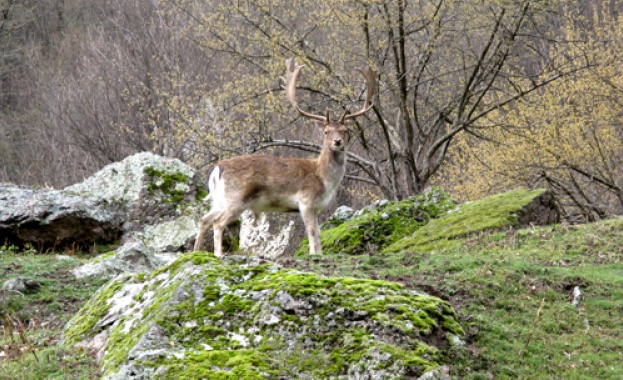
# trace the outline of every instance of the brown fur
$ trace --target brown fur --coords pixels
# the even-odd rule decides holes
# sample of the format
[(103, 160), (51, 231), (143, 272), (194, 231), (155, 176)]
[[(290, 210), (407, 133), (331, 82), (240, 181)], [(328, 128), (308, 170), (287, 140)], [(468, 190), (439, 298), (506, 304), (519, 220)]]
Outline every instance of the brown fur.
[(298, 105), (296, 98), (296, 79), (303, 65), (297, 65), (292, 58), (286, 61), (286, 75), (284, 88), (288, 99), (295, 110), (303, 116), (319, 121), (318, 125), (324, 136), (321, 153), (316, 159), (282, 158), (273, 156), (251, 155), (237, 157), (219, 162), (217, 166), (220, 177), (215, 179), (216, 170), (210, 177), (211, 184), (219, 189), (211, 199), (216, 203), (208, 214), (202, 218), (196, 239), (194, 251), (201, 250), (207, 229), (212, 226), (214, 230), (215, 256), (222, 256), (222, 238), (224, 228), (246, 209), (252, 210), (257, 217), (258, 212), (275, 211), (279, 212), (300, 211), (307, 230), (310, 247), (310, 254), (322, 254), (317, 216), (320, 211), (329, 203), (344, 175), (346, 158), (345, 151), (347, 136), (345, 122), (369, 111), (372, 107), (371, 100), (375, 88), (376, 72), (371, 68), (359, 69), (366, 81), (367, 86), (365, 103), (362, 109), (350, 116), (347, 110), (338, 121), (331, 122), (328, 114), (324, 116), (316, 115), (303, 111)]
[(317, 215), (331, 199), (343, 177), (345, 169), (346, 126), (337, 122), (330, 122), (321, 128), (324, 135), (323, 147), (317, 159), (287, 158), (262, 155), (249, 155), (236, 157), (219, 162), (220, 178), (225, 184), (227, 205), (225, 210), (215, 210), (202, 218), (195, 244), (195, 251), (201, 250), (208, 228), (213, 225), (215, 232), (215, 254), (220, 255), (222, 230), (246, 209), (250, 209), (256, 214), (260, 212), (285, 212), (300, 211), (308, 232), (311, 253), (321, 253)]

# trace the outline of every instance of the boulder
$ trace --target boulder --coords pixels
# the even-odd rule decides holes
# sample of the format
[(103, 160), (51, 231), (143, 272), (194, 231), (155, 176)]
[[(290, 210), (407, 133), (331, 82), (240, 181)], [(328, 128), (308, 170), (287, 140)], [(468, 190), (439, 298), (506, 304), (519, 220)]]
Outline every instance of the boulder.
[(341, 277), (330, 277), (284, 269), (256, 258), (234, 256), (221, 260), (205, 254), (183, 254), (169, 265), (151, 273), (119, 276), (100, 289), (69, 323), (63, 335), (64, 345), (89, 347), (96, 350), (105, 379), (200, 378), (237, 378), (365, 379), (442, 378), (431, 376), (445, 372), (446, 351), (463, 333), (455, 313), (447, 302), (392, 282)]
[(560, 210), (555, 200), (553, 193), (546, 191), (542, 191), (539, 195), (535, 196), (530, 202), (517, 211), (517, 223), (515, 227), (518, 228), (530, 226), (540, 226), (560, 223), (561, 217)]
[(23, 277), (17, 277), (11, 279), (4, 282), (0, 288), (0, 291), (11, 292), (18, 292), (22, 294), (27, 294), (36, 293), (41, 286), (41, 283), (38, 281)]
[(192, 246), (200, 217), (207, 212), (207, 205), (202, 201), (207, 194), (200, 176), (195, 169), (179, 160), (160, 156), (146, 151), (129, 157), (121, 161), (108, 165), (82, 182), (65, 188), (65, 191), (81, 195), (102, 198), (122, 204), (127, 214), (124, 226), (124, 232), (160, 252), (169, 251), (182, 251)]
[(259, 220), (255, 220), (254, 214), (250, 211), (246, 211), (241, 215), (240, 236), (240, 249), (247, 253), (255, 255), (263, 258), (274, 259), (284, 254), (291, 242), (291, 234), (295, 222), (291, 220), (281, 226), (273, 221), (273, 228), (279, 231), (271, 231), (271, 222), (269, 221), (266, 213), (260, 214)]
[(0, 242), (14, 244), (20, 246), (29, 243), (40, 249), (49, 248), (62, 248), (66, 247), (79, 248), (89, 246), (96, 242), (107, 243), (117, 241), (122, 233), (125, 216), (122, 205), (99, 197), (87, 197), (56, 190), (40, 189), (35, 189), (11, 185), (0, 185)]
[(173, 260), (173, 257), (162, 254), (156, 254), (154, 250), (137, 241), (131, 241), (118, 248), (113, 252), (101, 255), (92, 260), (86, 264), (76, 268), (72, 271), (77, 278), (94, 277), (107, 277), (111, 278), (123, 273), (129, 273), (150, 272), (164, 265)]

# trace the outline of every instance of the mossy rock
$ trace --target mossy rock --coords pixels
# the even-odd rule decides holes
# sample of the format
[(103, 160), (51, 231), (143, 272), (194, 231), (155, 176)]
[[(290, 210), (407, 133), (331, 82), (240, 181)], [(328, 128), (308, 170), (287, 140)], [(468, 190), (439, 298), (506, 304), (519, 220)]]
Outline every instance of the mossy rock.
[(477, 201), (465, 203), (446, 213), (441, 217), (430, 222), (410, 235), (403, 238), (383, 250), (387, 253), (398, 252), (404, 250), (423, 252), (439, 249), (455, 247), (460, 242), (456, 239), (476, 232), (507, 227), (517, 227), (529, 225), (545, 225), (559, 222), (559, 212), (551, 194), (544, 189), (530, 190), (521, 189), (491, 196)]
[(120, 277), (103, 288), (73, 319), (64, 335), (66, 345), (75, 345), (103, 333), (108, 336), (101, 364), (106, 378), (249, 379), (308, 378), (312, 379), (371, 378), (395, 379), (416, 378), (425, 372), (443, 365), (447, 357), (446, 351), (463, 333), (455, 313), (446, 301), (408, 289), (397, 283), (342, 277), (330, 277), (284, 269), (252, 258), (235, 256), (222, 261), (203, 252), (184, 255), (171, 264), (148, 275)]
[[(324, 253), (332, 254), (343, 253), (355, 255), (377, 251), (409, 235), (433, 219), (437, 218), (446, 211), (456, 207), (456, 203), (443, 191), (435, 188), (427, 193), (408, 198), (402, 201), (382, 201), (363, 209), (358, 216), (346, 221), (330, 220), (322, 226), (321, 241)], [(309, 251), (308, 241), (306, 238), (296, 255), (305, 254)]]

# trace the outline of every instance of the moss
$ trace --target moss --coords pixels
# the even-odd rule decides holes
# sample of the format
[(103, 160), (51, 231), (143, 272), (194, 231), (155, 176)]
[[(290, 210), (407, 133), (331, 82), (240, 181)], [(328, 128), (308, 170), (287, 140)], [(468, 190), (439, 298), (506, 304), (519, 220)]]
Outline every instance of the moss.
[(80, 310), (72, 320), (70, 326), (65, 330), (63, 343), (67, 345), (73, 345), (98, 333), (94, 328), (97, 322), (103, 318), (109, 310), (110, 306), (107, 301), (118, 291), (122, 289), (124, 283), (120, 280), (113, 280), (101, 288)]
[(98, 263), (103, 261), (114, 256), (116, 252), (114, 251), (108, 251), (110, 252), (106, 252), (97, 256), (91, 260), (90, 259), (90, 263)]
[[(191, 184), (190, 178), (186, 175), (178, 172), (169, 173), (165, 171), (156, 169), (152, 167), (148, 167), (143, 170), (145, 174), (153, 178), (147, 188), (148, 193), (151, 195), (161, 193), (166, 196), (164, 202), (176, 205), (184, 200), (189, 189), (183, 189), (185, 188), (189, 188)], [(195, 198), (198, 201), (202, 200), (207, 194), (206, 190), (200, 185), (194, 186)]]
[[(459, 335), (462, 331), (449, 304), (438, 298), (419, 295), (397, 283), (379, 280), (369, 280), (346, 277), (327, 277), (277, 268), (268, 263), (252, 267), (237, 264), (229, 264), (204, 253), (183, 254), (173, 263), (143, 278), (147, 283), (134, 301), (138, 312), (126, 315), (113, 326), (103, 361), (103, 370), (110, 375), (125, 364), (150, 367), (165, 378), (256, 379), (285, 377), (294, 378), (304, 373), (311, 378), (329, 378), (345, 375), (353, 368), (371, 363), (390, 374), (397, 368), (412, 371), (435, 367), (441, 363), (440, 356), (422, 340), (433, 339), (438, 331), (446, 326), (453, 330), (444, 332)], [(141, 359), (128, 359), (128, 353), (139, 344), (145, 349), (164, 345), (173, 347), (179, 355), (163, 355)], [(400, 347), (390, 352), (376, 336), (380, 334), (399, 334)], [(152, 343), (146, 336), (160, 337)], [(145, 303), (156, 292), (157, 298)], [(157, 328), (158, 334), (147, 333)]]
[[(102, 361), (102, 369), (107, 373), (113, 372), (118, 368), (120, 364), (126, 360), (129, 352), (139, 341), (155, 323), (161, 316), (165, 309), (162, 307), (164, 303), (169, 301), (174, 292), (179, 285), (179, 281), (172, 281), (164, 288), (155, 282), (148, 287), (146, 291), (157, 291), (158, 297), (154, 300), (150, 302), (148, 307), (143, 308), (139, 319), (134, 315), (122, 317), (113, 328), (108, 339), (107, 346), (104, 357)], [(131, 324), (129, 328), (125, 328), (127, 323)]]
[(200, 201), (204, 200), (207, 195), (208, 195), (208, 191), (203, 187), (199, 185), (198, 187), (197, 185), (197, 190), (195, 198), (195, 200)]
[[(437, 188), (429, 192), (397, 202), (382, 201), (373, 208), (368, 208), (359, 216), (344, 222), (333, 220), (328, 221), (323, 227), (321, 234), (321, 242), (324, 252), (328, 254), (344, 253), (356, 255), (376, 251), (391, 244), (400, 239), (411, 234), (430, 220), (438, 217), (446, 211), (455, 207), (456, 203), (445, 193)], [(308, 241), (304, 240), (302, 246), (297, 253), (297, 255), (308, 253)]]
[(488, 197), (481, 200), (460, 205), (457, 209), (445, 214), (440, 218), (432, 221), (412, 234), (398, 241), (384, 249), (385, 253), (397, 252), (408, 249), (421, 252), (454, 247), (457, 242), (453, 240), (478, 231), (516, 225), (518, 223), (517, 214), (522, 208), (528, 204), (536, 197), (544, 193), (544, 189), (538, 190), (516, 190)]
[(212, 262), (220, 262), (220, 259), (214, 257), (214, 255), (204, 251), (199, 251), (180, 255), (177, 260), (173, 261), (173, 262), (158, 269), (150, 274), (150, 278), (154, 278), (161, 274), (161, 273), (168, 272), (171, 274), (176, 274), (182, 266), (188, 262), (191, 262), (195, 265), (199, 265), (206, 264)]
[(220, 350), (216, 351), (208, 351), (194, 352), (186, 355), (184, 359), (169, 359), (162, 363), (167, 369), (165, 373), (161, 376), (155, 378), (178, 379), (186, 379), (190, 380), (199, 379), (230, 380), (236, 380), (243, 379), (247, 380), (258, 379), (265, 380), (269, 374), (276, 374), (271, 369), (272, 360), (270, 356), (264, 353), (253, 350)]

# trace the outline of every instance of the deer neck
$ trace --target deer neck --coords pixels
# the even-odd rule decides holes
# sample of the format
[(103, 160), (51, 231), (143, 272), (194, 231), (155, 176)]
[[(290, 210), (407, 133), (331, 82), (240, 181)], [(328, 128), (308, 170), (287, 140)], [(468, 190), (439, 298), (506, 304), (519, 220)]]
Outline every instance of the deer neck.
[(327, 147), (323, 147), (320, 155), (317, 160), (318, 168), (319, 173), (324, 180), (325, 186), (332, 189), (336, 187), (341, 181), (344, 175), (345, 171), (346, 154), (344, 150), (340, 151), (335, 151)]

